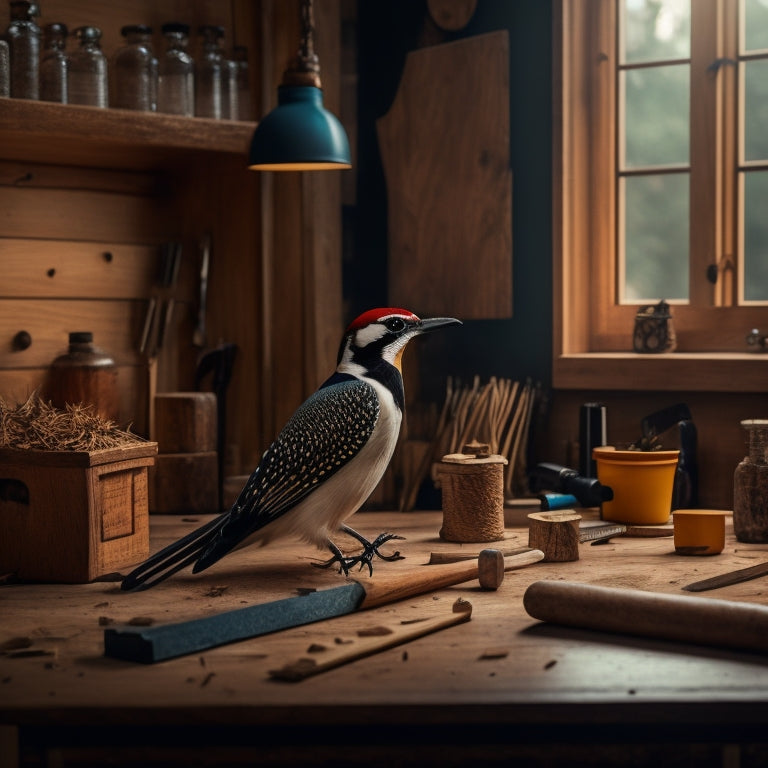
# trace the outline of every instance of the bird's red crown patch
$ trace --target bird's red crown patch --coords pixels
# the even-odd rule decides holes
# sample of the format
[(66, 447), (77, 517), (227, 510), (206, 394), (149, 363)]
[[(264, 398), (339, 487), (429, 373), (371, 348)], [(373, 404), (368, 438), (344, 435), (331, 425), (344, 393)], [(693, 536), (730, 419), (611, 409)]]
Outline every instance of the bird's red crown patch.
[(395, 315), (401, 316), (407, 319), (417, 321), (420, 319), (415, 314), (407, 310), (400, 308), (377, 308), (366, 311), (355, 319), (347, 328), (347, 332), (359, 329), (364, 327), (383, 318)]

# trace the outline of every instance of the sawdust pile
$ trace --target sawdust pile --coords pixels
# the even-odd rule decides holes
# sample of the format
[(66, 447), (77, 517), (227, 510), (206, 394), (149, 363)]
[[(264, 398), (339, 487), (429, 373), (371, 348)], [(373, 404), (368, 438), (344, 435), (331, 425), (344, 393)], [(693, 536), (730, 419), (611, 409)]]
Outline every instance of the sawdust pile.
[(88, 451), (124, 447), (131, 444), (142, 443), (143, 439), (129, 431), (119, 429), (115, 423), (101, 418), (91, 406), (77, 405), (67, 405), (65, 410), (59, 410), (34, 393), (26, 402), (11, 406), (0, 397), (0, 448), (60, 451)]

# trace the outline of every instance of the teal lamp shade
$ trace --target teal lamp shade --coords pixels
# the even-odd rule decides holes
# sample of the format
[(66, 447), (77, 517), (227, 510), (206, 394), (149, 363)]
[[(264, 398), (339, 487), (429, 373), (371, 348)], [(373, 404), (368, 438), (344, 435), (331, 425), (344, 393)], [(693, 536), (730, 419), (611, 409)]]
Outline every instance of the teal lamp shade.
[(281, 85), (278, 89), (278, 106), (261, 120), (255, 131), (251, 142), (248, 167), (253, 170), (280, 171), (345, 169), (352, 166), (348, 139), (343, 127), (337, 118), (323, 107), (322, 89), (308, 85)]

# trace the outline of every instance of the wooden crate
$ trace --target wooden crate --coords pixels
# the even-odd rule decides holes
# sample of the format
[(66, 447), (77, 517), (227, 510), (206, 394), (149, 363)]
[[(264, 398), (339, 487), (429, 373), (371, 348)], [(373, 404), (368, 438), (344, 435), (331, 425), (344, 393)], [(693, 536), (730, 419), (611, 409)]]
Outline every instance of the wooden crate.
[(0, 574), (14, 574), (22, 580), (73, 583), (85, 583), (140, 562), (149, 555), (148, 498), (148, 467), (152, 465), (157, 451), (157, 443), (140, 443), (128, 447), (87, 452), (43, 451), (0, 449)]

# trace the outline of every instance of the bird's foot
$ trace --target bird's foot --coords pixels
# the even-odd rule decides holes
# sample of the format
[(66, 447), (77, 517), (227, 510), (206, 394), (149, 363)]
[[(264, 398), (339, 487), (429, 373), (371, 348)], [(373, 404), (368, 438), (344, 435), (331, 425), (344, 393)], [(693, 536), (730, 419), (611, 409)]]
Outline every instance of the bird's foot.
[(385, 543), (392, 540), (403, 540), (404, 537), (390, 533), (381, 533), (372, 543), (354, 531), (346, 530), (363, 545), (363, 551), (356, 555), (346, 556), (335, 546), (330, 541), (328, 545), (333, 555), (330, 559), (319, 563), (313, 563), (317, 567), (327, 568), (337, 563), (339, 567), (338, 572), (347, 575), (352, 568), (359, 565), (359, 571), (367, 566), (371, 576), (373, 571), (372, 563), (374, 555), (386, 561), (392, 561), (403, 559), (398, 550), (389, 555), (382, 554), (378, 549)]

